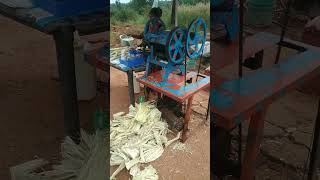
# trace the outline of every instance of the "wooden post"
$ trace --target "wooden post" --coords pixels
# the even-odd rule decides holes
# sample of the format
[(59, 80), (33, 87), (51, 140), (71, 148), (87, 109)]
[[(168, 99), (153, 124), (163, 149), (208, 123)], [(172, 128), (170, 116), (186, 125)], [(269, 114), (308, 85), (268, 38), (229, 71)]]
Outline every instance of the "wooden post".
[(316, 180), (316, 172), (318, 167), (319, 169), (320, 161), (320, 157), (318, 153), (319, 153), (320, 149), (320, 102), (319, 100), (318, 107), (318, 108), (316, 120), (314, 130), (314, 136), (313, 140), (312, 147), (309, 164), (308, 177), (307, 179), (310, 180)]
[(184, 119), (184, 124), (182, 133), (181, 138), (181, 142), (183, 143), (185, 142), (187, 138), (187, 134), (189, 122), (191, 118), (191, 113), (192, 109), (191, 108), (193, 100), (193, 96), (192, 96), (188, 99), (187, 106)]
[(178, 26), (177, 12), (178, 8), (176, 7), (178, 7), (178, 3), (177, 0), (173, 0), (172, 2), (172, 6), (171, 19), (171, 24), (175, 26)]
[(244, 159), (241, 171), (241, 176), (240, 180), (253, 180), (254, 178), (256, 162), (260, 149), (260, 146), (263, 139), (264, 124), (264, 120), (267, 109), (267, 105), (260, 111), (258, 111), (254, 113), (251, 117), (250, 125), (249, 125), (247, 141), (245, 154), (244, 155)]
[(80, 143), (80, 126), (78, 104), (77, 98), (76, 81), (75, 73), (74, 54), (74, 49), (73, 45), (74, 39), (74, 30), (75, 30), (73, 26), (63, 26), (53, 34), (55, 42), (56, 47), (57, 59), (59, 70), (59, 77), (61, 78), (62, 86), (63, 105), (64, 113), (64, 123), (65, 127), (66, 135), (70, 136), (77, 144)]

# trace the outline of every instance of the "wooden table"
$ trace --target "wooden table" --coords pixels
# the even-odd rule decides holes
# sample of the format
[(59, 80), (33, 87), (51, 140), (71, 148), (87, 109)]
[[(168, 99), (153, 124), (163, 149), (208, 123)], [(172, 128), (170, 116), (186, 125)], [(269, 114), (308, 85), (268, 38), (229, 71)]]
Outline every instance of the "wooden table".
[[(211, 116), (215, 125), (228, 131), (231, 130), (247, 119), (250, 123), (248, 133), (247, 145), (242, 163), (241, 175), (241, 180), (253, 180), (255, 172), (255, 164), (263, 137), (264, 120), (267, 107), (276, 99), (282, 96), (287, 92), (294, 89), (304, 81), (312, 78), (320, 74), (320, 49), (303, 43), (286, 40), (282, 43), (289, 48), (297, 49), (298, 53), (270, 67), (261, 68), (249, 74), (244, 75), (242, 78), (228, 80), (218, 76), (214, 72), (210, 72), (213, 79), (210, 98), (211, 100)], [(267, 37), (269, 41), (274, 42), (281, 37), (270, 34), (263, 33)], [(246, 57), (246, 52), (250, 52), (252, 48), (249, 44), (245, 50), (244, 56)], [(236, 62), (237, 58), (226, 60), (226, 62)], [(315, 139), (320, 136), (316, 130)], [(264, 49), (254, 47), (258, 51)], [(317, 125), (320, 122), (317, 117)], [(254, 51), (251, 53), (247, 53), (253, 55)], [(270, 43), (266, 42), (262, 45)]]
[(25, 8), (8, 6), (8, 5), (0, 1), (0, 14), (20, 23), (44, 33), (52, 35), (55, 41), (59, 71), (62, 82), (62, 92), (64, 112), (64, 118), (66, 134), (72, 137), (77, 142), (79, 142), (80, 128), (77, 99), (76, 86), (74, 59), (74, 52), (73, 43), (74, 37), (73, 33), (76, 29), (80, 35), (85, 35), (103, 32), (109, 30), (109, 23), (107, 14), (104, 10), (107, 6), (99, 10), (92, 12), (85, 13), (81, 15), (75, 15), (72, 17), (57, 18), (52, 14), (38, 7), (27, 7)]
[[(197, 81), (197, 74), (194, 72), (189, 72), (185, 75), (179, 75), (171, 73), (166, 81), (161, 80), (166, 70), (161, 70), (156, 72), (152, 73), (146, 77), (144, 76), (138, 79), (139, 82), (152, 89), (159, 93), (163, 94), (171, 98), (180, 103), (187, 102), (187, 105), (184, 117), (184, 124), (181, 139), (184, 143), (187, 137), (188, 126), (191, 116), (191, 108), (194, 95), (201, 90), (209, 87), (210, 83), (210, 76), (205, 76), (199, 77)], [(187, 80), (191, 79), (193, 83), (185, 84), (185, 79)]]

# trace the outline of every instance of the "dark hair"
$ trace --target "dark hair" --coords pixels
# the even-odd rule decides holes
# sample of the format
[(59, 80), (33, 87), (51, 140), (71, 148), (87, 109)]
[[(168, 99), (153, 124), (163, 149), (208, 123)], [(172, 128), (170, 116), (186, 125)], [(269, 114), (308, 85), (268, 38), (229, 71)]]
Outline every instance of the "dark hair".
[(157, 7), (153, 7), (155, 8), (151, 8), (150, 12), (149, 10), (149, 15), (154, 17), (161, 18), (162, 14), (162, 9)]

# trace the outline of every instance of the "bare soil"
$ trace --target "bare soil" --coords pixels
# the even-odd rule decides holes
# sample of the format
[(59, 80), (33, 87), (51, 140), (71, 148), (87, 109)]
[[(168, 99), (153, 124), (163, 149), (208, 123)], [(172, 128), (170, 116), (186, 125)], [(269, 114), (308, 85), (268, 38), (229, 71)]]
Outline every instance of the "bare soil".
[[(60, 83), (56, 81), (52, 80), (54, 70), (56, 63), (56, 59), (55, 48), (53, 39), (49, 36), (8, 19), (0, 16), (0, 35), (1, 39), (0, 48), (0, 112), (1, 116), (0, 135), (0, 180), (10, 180), (9, 167), (20, 164), (38, 157), (57, 162), (60, 158), (60, 144), (65, 136), (64, 132), (63, 111)], [(94, 109), (95, 111), (95, 101), (90, 102), (81, 102), (79, 107), (81, 127), (90, 130)]]
[[(138, 35), (142, 33), (143, 31), (144, 26), (142, 25), (125, 25), (121, 26), (117, 25), (113, 25), (111, 26), (110, 43), (112, 48), (113, 48), (121, 47), (120, 39), (120, 35), (128, 35), (133, 34)], [(135, 43), (138, 44), (142, 41), (139, 40), (135, 40)]]

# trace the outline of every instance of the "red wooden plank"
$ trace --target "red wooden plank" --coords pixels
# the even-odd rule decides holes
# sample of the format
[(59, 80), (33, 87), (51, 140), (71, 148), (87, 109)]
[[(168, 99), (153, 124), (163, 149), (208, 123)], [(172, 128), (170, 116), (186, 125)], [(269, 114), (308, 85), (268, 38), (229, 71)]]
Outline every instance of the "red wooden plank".
[[(209, 86), (210, 78), (211, 77), (206, 77), (206, 79), (205, 83), (198, 83), (202, 80), (199, 78), (198, 82), (194, 88), (190, 89), (184, 88), (185, 87), (184, 82), (184, 75), (182, 75), (170, 74), (168, 79), (166, 82), (167, 86), (165, 86), (165, 88), (169, 89), (171, 90), (165, 90), (163, 84), (162, 87), (159, 83), (162, 79), (162, 75), (163, 71), (158, 71), (154, 73), (152, 73), (146, 78), (148, 79), (140, 78), (136, 79), (141, 83), (150, 88), (158, 92), (162, 93), (171, 98), (181, 103), (185, 101), (196, 93), (205, 88)], [(196, 73), (194, 72), (190, 72), (192, 73), (187, 73), (187, 79), (191, 78), (191, 77), (195, 78), (196, 77)], [(181, 93), (180, 95), (175, 93), (174, 91)]]
[[(171, 73), (168, 78), (167, 81), (168, 83), (173, 84), (179, 85), (179, 88), (182, 85), (184, 85), (185, 76), (183, 75), (179, 75)], [(150, 81), (159, 82), (163, 81), (162, 80), (162, 76), (164, 72), (165, 71), (161, 70), (150, 74), (147, 79)], [(196, 73), (194, 72), (188, 72), (187, 75), (186, 79), (194, 78), (196, 77)]]

